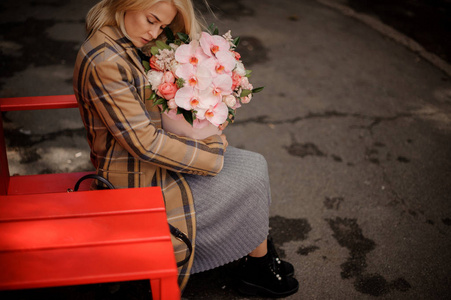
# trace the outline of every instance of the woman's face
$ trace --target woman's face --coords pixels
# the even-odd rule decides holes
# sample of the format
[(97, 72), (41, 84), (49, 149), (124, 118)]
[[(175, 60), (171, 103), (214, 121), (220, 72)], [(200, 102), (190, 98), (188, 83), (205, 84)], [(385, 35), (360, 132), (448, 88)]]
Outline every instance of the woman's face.
[(132, 42), (136, 47), (140, 48), (152, 40), (156, 39), (161, 33), (165, 27), (169, 25), (177, 14), (177, 9), (173, 4), (166, 2), (158, 2), (145, 11), (126, 11), (124, 18), (125, 29)]

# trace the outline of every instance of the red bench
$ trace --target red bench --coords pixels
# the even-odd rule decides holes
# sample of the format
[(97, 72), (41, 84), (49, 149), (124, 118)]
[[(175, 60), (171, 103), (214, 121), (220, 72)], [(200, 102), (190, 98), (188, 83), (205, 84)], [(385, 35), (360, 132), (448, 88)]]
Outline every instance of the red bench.
[[(0, 115), (0, 290), (22, 289), (33, 288), (146, 279), (150, 279), (153, 299), (180, 299), (180, 293), (177, 282), (177, 271), (161, 189), (157, 187), (113, 190), (87, 191), (89, 182), (81, 187), (81, 192), (66, 193), (66, 189), (71, 187), (86, 172), (37, 175), (10, 176), (9, 172), (2, 121)], [(0, 111), (69, 108), (78, 107), (74, 95), (63, 96), (8, 98), (0, 99)]]

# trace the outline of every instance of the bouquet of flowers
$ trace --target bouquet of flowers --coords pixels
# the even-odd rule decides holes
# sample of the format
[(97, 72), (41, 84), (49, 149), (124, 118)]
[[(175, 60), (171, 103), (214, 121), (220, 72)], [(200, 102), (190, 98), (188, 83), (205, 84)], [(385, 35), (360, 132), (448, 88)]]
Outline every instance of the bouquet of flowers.
[(150, 48), (151, 55), (150, 60), (143, 62), (152, 91), (150, 99), (156, 105), (160, 105), (162, 111), (172, 118), (182, 117), (195, 128), (202, 128), (210, 124), (217, 127), (226, 121), (233, 122), (236, 110), (243, 104), (249, 103), (253, 94), (261, 91), (264, 87), (254, 88), (249, 81), (251, 71), (245, 69), (240, 56), (235, 50), (239, 43), (239, 38), (233, 39), (229, 30), (223, 37), (218, 34), (218, 30), (213, 24), (208, 27), (208, 32), (202, 32), (200, 39), (190, 40), (188, 35), (181, 33), (177, 33), (177, 38), (167, 27), (165, 30), (167, 38), (166, 42), (157, 40), (155, 46)]

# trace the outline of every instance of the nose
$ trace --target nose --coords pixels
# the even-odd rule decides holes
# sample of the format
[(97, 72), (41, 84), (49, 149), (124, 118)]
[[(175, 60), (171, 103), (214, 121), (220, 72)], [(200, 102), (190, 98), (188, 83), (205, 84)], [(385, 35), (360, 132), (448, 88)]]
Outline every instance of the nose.
[(151, 34), (152, 39), (156, 39), (158, 37), (162, 30), (157, 26), (153, 26), (149, 31), (150, 36)]

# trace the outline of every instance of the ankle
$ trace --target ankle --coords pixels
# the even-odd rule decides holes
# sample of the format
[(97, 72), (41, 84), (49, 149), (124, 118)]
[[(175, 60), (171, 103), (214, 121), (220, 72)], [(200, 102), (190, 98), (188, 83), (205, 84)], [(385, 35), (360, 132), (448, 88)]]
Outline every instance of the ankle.
[(267, 252), (265, 255), (256, 257), (258, 256), (247, 255), (247, 261), (252, 264), (265, 264), (269, 261), (270, 257), (270, 254)]

